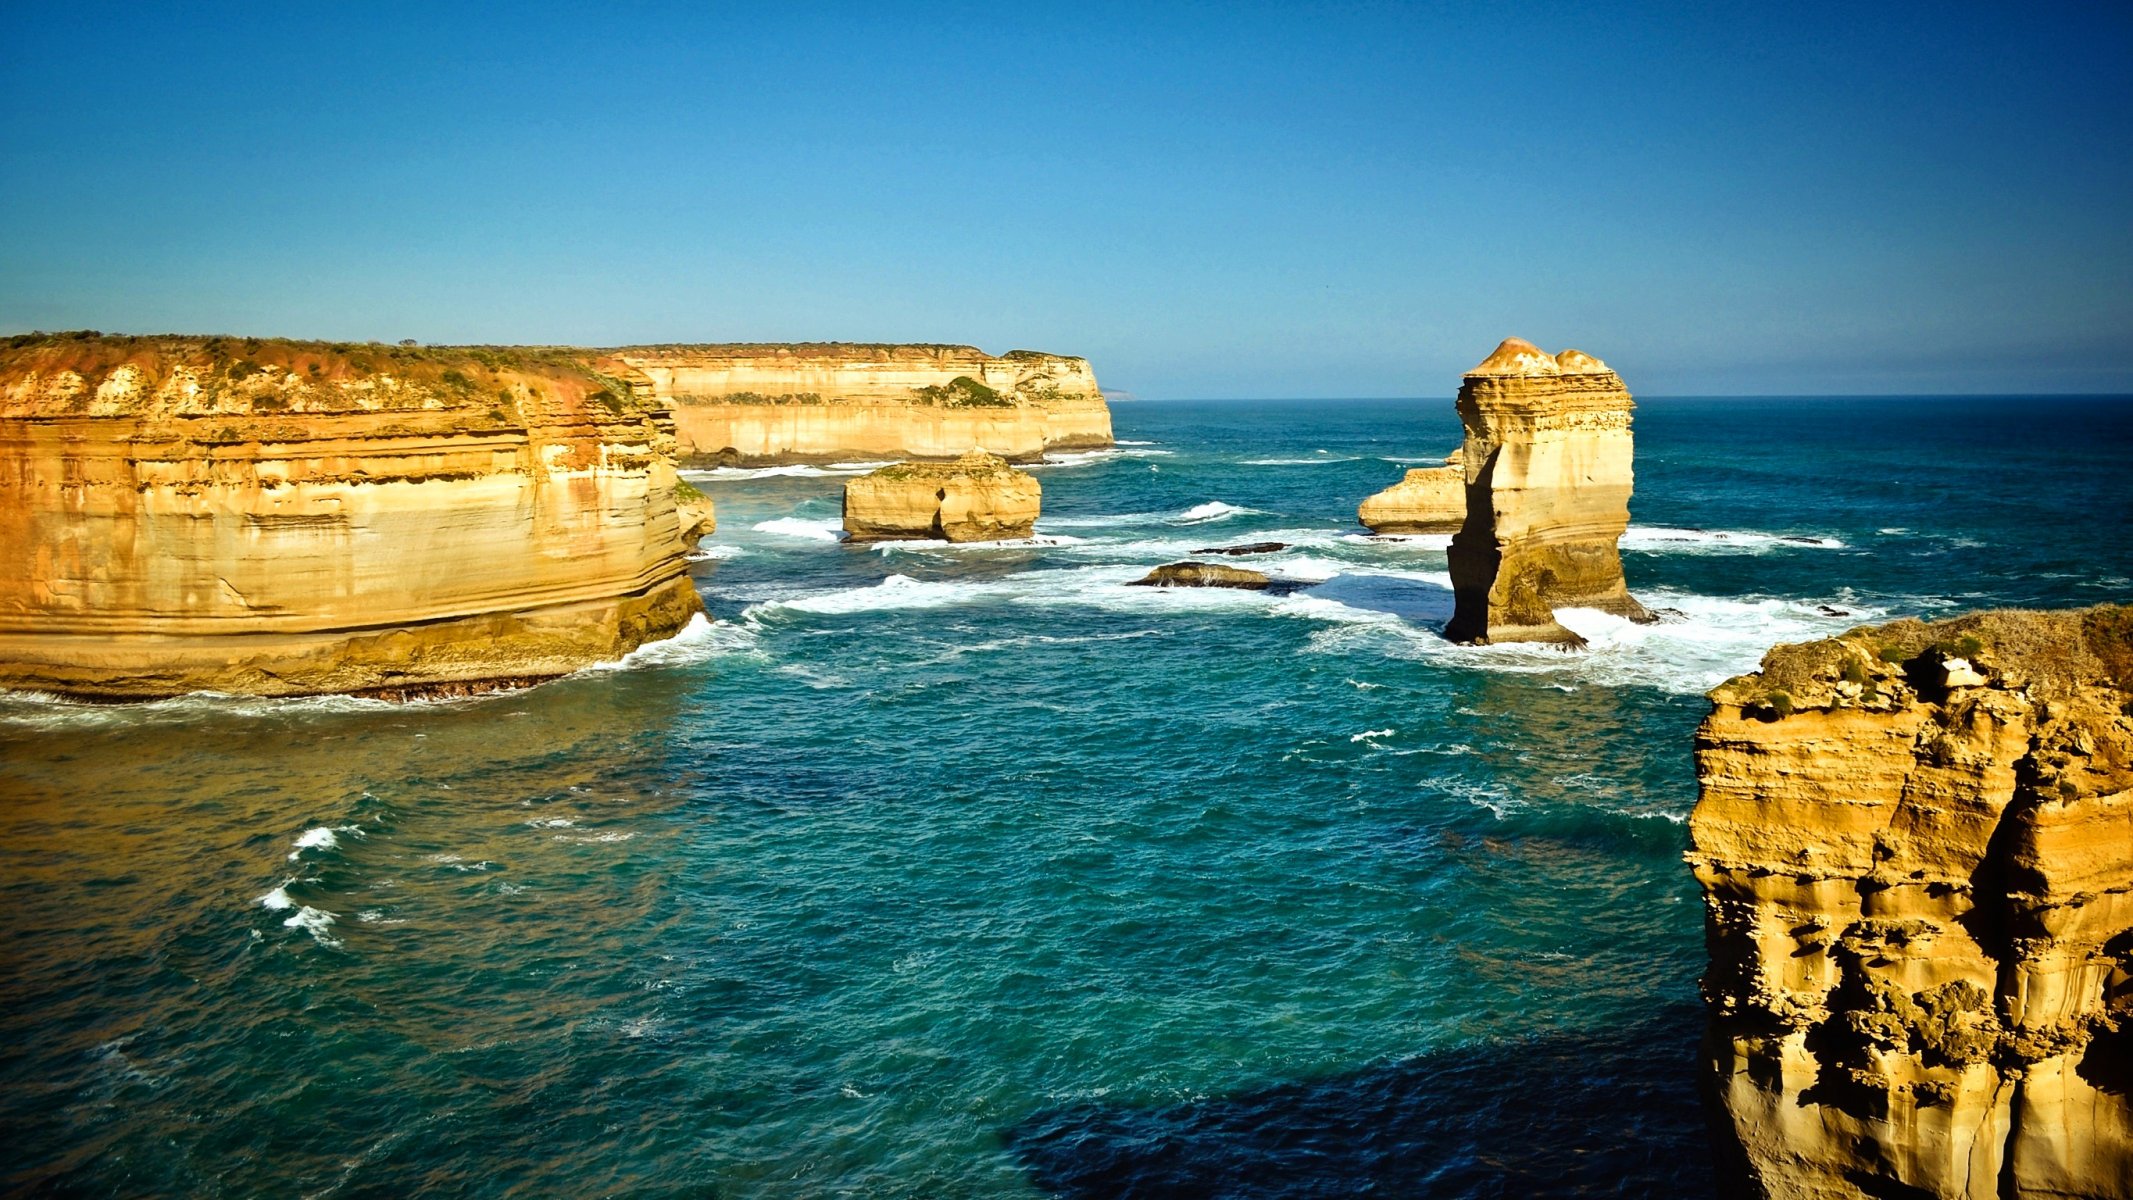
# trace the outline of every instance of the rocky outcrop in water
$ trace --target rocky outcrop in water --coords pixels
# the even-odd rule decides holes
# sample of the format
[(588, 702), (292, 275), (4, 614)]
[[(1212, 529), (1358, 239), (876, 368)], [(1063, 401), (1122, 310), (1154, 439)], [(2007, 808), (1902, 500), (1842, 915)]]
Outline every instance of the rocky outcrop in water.
[(1933, 624), (1905, 621), (1770, 652), (1759, 672), (1723, 684), (1695, 742), (1701, 794), (1690, 822), (1690, 861), (1705, 893), (1708, 943), (1706, 1077), (1736, 1194), (1772, 1197), (2133, 1197), (2133, 608), (2111, 607), (2069, 612), (1997, 612)]
[(0, 344), (0, 562), (0, 687), (130, 700), (202, 690), (264, 695), (348, 692), (389, 696), (452, 694), (555, 677), (675, 632), (702, 607), (685, 574), (668, 420), (565, 352), (337, 345), (247, 338), (22, 336)]
[(1157, 567), (1144, 577), (1130, 582), (1127, 586), (1146, 586), (1164, 588), (1196, 587), (1201, 588), (1228, 588), (1252, 590), (1267, 590), (1274, 584), (1270, 577), (1261, 572), (1224, 565), (1186, 561)]
[(899, 463), (849, 481), (844, 490), (843, 527), (852, 540), (944, 539), (955, 543), (1030, 537), (1041, 507), (1041, 486), (1032, 475), (1012, 468), (1001, 458), (982, 451), (973, 451), (950, 463)]
[(1461, 642), (1539, 641), (1581, 646), (1583, 640), (1555, 620), (1556, 608), (1593, 608), (1643, 622), (1651, 616), (1626, 590), (1617, 544), (1628, 523), (1632, 478), (1631, 398), (1619, 377), (1596, 358), (1572, 349), (1553, 356), (1513, 337), (1466, 375), (1457, 402), (1466, 436), (1461, 450), (1466, 482), (1465, 518), (1448, 551), (1456, 607), (1445, 636)]
[(695, 549), (703, 539), (716, 533), (716, 518), (714, 502), (706, 495), (686, 481), (682, 481), (676, 488), (677, 521), (680, 539), (686, 548)]
[(969, 346), (828, 344), (633, 347), (607, 352), (594, 362), (599, 369), (628, 380), (644, 397), (672, 404), (683, 463), (759, 464), (892, 458), (952, 459), (973, 446), (984, 446), (1014, 461), (1036, 460), (1047, 450), (1111, 446), (1110, 413), (1086, 359), (1027, 351), (991, 356)]
[(1365, 499), (1358, 509), (1359, 522), (1376, 534), (1454, 533), (1463, 525), (1466, 509), (1466, 483), (1462, 451), (1454, 450), (1441, 466), (1409, 469), (1400, 482)]

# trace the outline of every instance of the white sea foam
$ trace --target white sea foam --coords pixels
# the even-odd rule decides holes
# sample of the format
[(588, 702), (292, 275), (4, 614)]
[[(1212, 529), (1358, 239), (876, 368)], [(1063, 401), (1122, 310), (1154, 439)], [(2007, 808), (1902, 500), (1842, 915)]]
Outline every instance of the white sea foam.
[(285, 891), (286, 884), (276, 887), (258, 899), (257, 903), (271, 911), (283, 911), (294, 907), (294, 902)]
[(1116, 446), (1127, 447), (1142, 447), (1158, 445), (1159, 443), (1144, 440), (1116, 439), (1114, 443)]
[(1024, 468), (1065, 468), (1080, 467), (1123, 458), (1167, 457), (1173, 455), (1173, 451), (1143, 446), (1129, 446), (1122, 444), (1118, 447), (1084, 451), (1065, 451), (1046, 454), (1038, 463), (1024, 464)]
[(1620, 549), (1648, 552), (1743, 554), (1758, 554), (1791, 549), (1848, 549), (1840, 538), (1816, 535), (1790, 535), (1741, 530), (1707, 530), (1631, 525), (1619, 541)]
[(810, 464), (787, 464), (758, 467), (722, 467), (686, 470), (679, 473), (685, 478), (712, 481), (738, 481), (780, 478), (819, 478), (860, 474), (895, 464), (890, 461), (874, 462), (843, 462), (824, 465)]
[(704, 543), (686, 556), (687, 561), (693, 562), (719, 560), (728, 560), (741, 557), (747, 553), (745, 549), (737, 545)]
[(1350, 736), (1350, 743), (1356, 743), (1369, 741), (1379, 738), (1392, 736), (1398, 733), (1396, 729), (1388, 727), (1380, 730), (1367, 730)]
[(980, 589), (976, 585), (928, 582), (896, 573), (871, 586), (832, 591), (790, 600), (769, 601), (750, 606), (742, 614), (745, 621), (779, 611), (839, 615), (863, 612), (937, 607), (972, 598)]
[(722, 621), (712, 621), (704, 613), (693, 614), (685, 626), (671, 637), (642, 645), (616, 660), (594, 664), (583, 669), (579, 674), (594, 674), (614, 671), (695, 665), (723, 655), (755, 649), (756, 641), (753, 631)]
[(1173, 523), (1207, 523), (1235, 516), (1259, 514), (1261, 510), (1252, 509), (1217, 501), (1210, 501), (1190, 507), (1172, 518)]
[(754, 531), (810, 540), (835, 542), (843, 539), (842, 518), (812, 518), (784, 517), (759, 522), (753, 526)]
[(1038, 534), (1028, 537), (1020, 538), (954, 542), (943, 539), (912, 539), (880, 542), (873, 547), (876, 553), (887, 555), (904, 552), (949, 550), (966, 551), (1060, 547), (1084, 544), (1085, 539), (1067, 535)]
[(308, 829), (295, 840), (293, 849), (288, 856), (291, 861), (299, 858), (302, 852), (308, 849), (331, 849), (337, 847), (338, 843), (334, 830), (328, 827), (321, 826)]
[(1360, 461), (1360, 457), (1348, 456), (1333, 456), (1324, 451), (1318, 451), (1319, 457), (1291, 458), (1270, 458), (1242, 460), (1240, 465), (1273, 467), (1324, 465)]
[(310, 934), (315, 941), (324, 946), (337, 947), (341, 944), (340, 940), (331, 936), (330, 931), (336, 920), (336, 914), (307, 905), (302, 905), (283, 922), (284, 928), (299, 928)]

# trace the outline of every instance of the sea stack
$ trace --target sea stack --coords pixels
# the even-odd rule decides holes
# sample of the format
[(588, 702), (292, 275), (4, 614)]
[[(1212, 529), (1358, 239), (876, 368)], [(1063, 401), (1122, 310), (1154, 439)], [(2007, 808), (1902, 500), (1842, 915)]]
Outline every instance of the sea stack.
[(1642, 622), (1653, 618), (1626, 590), (1617, 543), (1628, 523), (1632, 478), (1631, 398), (1619, 377), (1598, 359), (1573, 349), (1552, 356), (1520, 338), (1510, 338), (1465, 376), (1457, 401), (1465, 433), (1462, 454), (1466, 485), (1464, 521), (1447, 551), (1456, 607), (1445, 636), (1460, 642), (1540, 641), (1576, 646), (1583, 640), (1555, 620), (1554, 610), (1564, 607), (1594, 608)]
[(1466, 484), (1462, 450), (1454, 449), (1440, 466), (1409, 469), (1400, 482), (1365, 499), (1358, 508), (1358, 522), (1378, 534), (1454, 533), (1462, 527), (1466, 510)]
[(1690, 862), (1704, 891), (1710, 960), (1705, 1070), (1733, 1192), (1757, 1197), (2133, 1198), (2133, 609), (2121, 606), (2066, 612), (1994, 612), (1932, 624), (1909, 620), (1770, 652), (1758, 672), (1721, 685), (1695, 743), (1701, 793), (1690, 822)]
[(951, 462), (912, 462), (896, 464), (849, 481), (844, 490), (843, 528), (854, 541), (929, 539), (966, 542), (1030, 537), (1041, 510), (1041, 487), (1034, 476), (1010, 467), (1004, 459), (981, 450), (974, 450)]
[(206, 691), (274, 696), (343, 692), (396, 698), (469, 692), (557, 677), (678, 631), (702, 607), (686, 575), (668, 420), (562, 353), (223, 338), (26, 335), (0, 344), (0, 562), (0, 687), (116, 701)]
[(1013, 461), (1035, 461), (1048, 450), (1106, 447), (1113, 441), (1109, 410), (1087, 359), (1028, 350), (993, 356), (970, 346), (822, 343), (775, 345), (686, 345), (625, 348), (601, 352), (589, 361), (596, 369), (624, 381), (643, 398), (672, 406), (683, 465), (750, 465), (880, 459), (951, 459), (972, 446), (985, 446)]

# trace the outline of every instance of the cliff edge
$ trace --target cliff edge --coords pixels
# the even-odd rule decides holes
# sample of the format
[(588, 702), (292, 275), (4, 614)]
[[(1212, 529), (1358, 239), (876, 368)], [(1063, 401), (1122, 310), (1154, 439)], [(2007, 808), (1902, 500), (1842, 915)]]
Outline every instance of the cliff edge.
[(993, 356), (968, 346), (822, 343), (779, 345), (682, 345), (627, 348), (601, 352), (588, 361), (599, 370), (627, 380), (640, 396), (672, 406), (684, 465), (752, 465), (848, 459), (913, 458), (951, 459), (978, 445), (1015, 461), (1035, 461), (1048, 450), (1111, 446), (1113, 440), (1109, 411), (1087, 359), (1029, 351)]
[(0, 686), (103, 699), (141, 699), (205, 690), (267, 696), (344, 692), (395, 697), (464, 692), (555, 677), (677, 632), (701, 606), (686, 574), (668, 418), (567, 351), (332, 344), (237, 338), (26, 335), (0, 341), (0, 561)]
[(2133, 1197), (2133, 607), (2062, 612), (1992, 612), (1931, 624), (1908, 620), (1770, 652), (1758, 672), (1721, 685), (1695, 743), (1701, 794), (1691, 819), (1689, 860), (1705, 893), (1708, 942), (1706, 1080), (1736, 1194), (1775, 1197)]

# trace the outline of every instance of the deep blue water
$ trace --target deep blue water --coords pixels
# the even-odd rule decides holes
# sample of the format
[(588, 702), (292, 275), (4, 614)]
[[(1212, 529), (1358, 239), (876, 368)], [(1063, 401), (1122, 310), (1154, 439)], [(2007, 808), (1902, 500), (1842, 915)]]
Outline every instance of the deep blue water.
[[(1888, 617), (2010, 604), (2061, 606), (2133, 598), (2133, 403), (2111, 399), (1646, 400), (1637, 415), (1638, 489), (1624, 559), (1633, 592), (1676, 616), (1651, 628), (1573, 613), (1591, 651), (1449, 647), (1433, 631), (1450, 609), (1441, 538), (1372, 542), (1352, 524), (1356, 502), (1457, 441), (1448, 401), (1119, 404), (1120, 449), (1041, 466), (1047, 512), (1035, 546), (862, 548), (832, 541), (840, 473), (713, 472), (721, 529), (695, 573), (715, 622), (624, 664), (514, 695), (432, 705), (191, 699), (115, 710), (0, 699), (0, 1179), (10, 1191), (79, 1195), (950, 1197), (1698, 1195), (1712, 1186), (1692, 1077), (1701, 912), (1680, 855), (1702, 691), (1787, 641)], [(1315, 585), (1285, 597), (1128, 589), (1126, 580), (1199, 548), (1268, 539), (1294, 548), (1253, 564)]]

